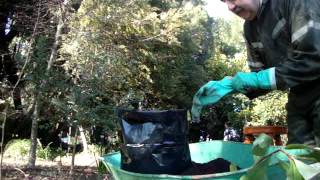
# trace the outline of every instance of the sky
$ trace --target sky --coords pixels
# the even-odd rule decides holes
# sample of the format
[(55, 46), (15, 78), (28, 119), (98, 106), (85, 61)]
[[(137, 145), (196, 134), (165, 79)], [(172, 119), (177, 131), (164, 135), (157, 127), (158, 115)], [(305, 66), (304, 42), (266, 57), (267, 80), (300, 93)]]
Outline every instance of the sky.
[(210, 16), (213, 17), (218, 17), (228, 19), (230, 19), (235, 16), (233, 13), (228, 10), (227, 5), (219, 0), (205, 0), (206, 4), (205, 8)]

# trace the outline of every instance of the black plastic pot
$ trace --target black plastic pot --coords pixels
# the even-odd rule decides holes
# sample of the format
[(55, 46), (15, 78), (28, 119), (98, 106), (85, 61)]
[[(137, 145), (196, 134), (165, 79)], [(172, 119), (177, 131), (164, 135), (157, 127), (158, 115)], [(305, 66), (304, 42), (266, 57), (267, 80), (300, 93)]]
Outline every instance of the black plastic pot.
[(121, 126), (123, 139), (123, 145), (121, 151), (121, 168), (125, 170), (139, 173), (166, 174), (178, 174), (190, 165), (191, 161), (187, 135), (188, 133), (187, 116), (187, 112), (184, 110), (149, 111), (139, 111), (122, 109), (118, 109), (117, 114), (119, 118)]

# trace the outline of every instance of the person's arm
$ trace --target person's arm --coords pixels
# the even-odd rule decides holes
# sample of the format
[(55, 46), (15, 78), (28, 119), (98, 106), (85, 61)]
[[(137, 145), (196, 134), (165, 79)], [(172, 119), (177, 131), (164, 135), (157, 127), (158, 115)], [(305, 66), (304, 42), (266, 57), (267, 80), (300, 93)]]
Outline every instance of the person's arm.
[[(246, 34), (247, 34), (248, 37), (251, 33), (250, 31), (244, 34), (244, 37), (246, 41), (247, 59), (247, 63), (249, 68), (251, 72), (258, 72), (265, 69), (265, 68), (264, 64), (260, 61), (262, 59), (261, 56), (257, 50), (254, 50), (258, 47), (259, 47), (259, 44), (255, 44), (257, 47), (253, 47), (253, 45), (249, 44), (247, 40)], [(245, 95), (251, 100), (255, 98), (266, 94), (270, 92), (270, 90), (266, 89), (258, 89), (248, 88), (244, 94)], [(249, 29), (245, 27), (245, 31)]]
[(276, 81), (278, 89), (285, 89), (294, 87), (300, 84), (310, 82), (316, 80), (320, 78), (320, 9), (320, 5), (319, 0), (299, 1), (301, 0), (288, 0), (289, 7), (286, 7), (288, 16), (286, 18), (289, 29), (289, 32), (291, 32), (291, 50), (289, 50), (289, 54), (287, 60), (284, 61), (280, 66), (276, 67), (275, 72)]
[[(271, 90), (275, 89), (284, 90), (289, 88), (293, 88), (301, 84), (313, 82), (320, 79), (320, 10), (319, 12), (320, 5), (319, 0), (311, 0), (307, 1), (295, 0), (286, 0), (283, 6), (282, 5), (285, 28), (287, 28), (289, 33), (289, 39), (287, 52), (287, 56), (282, 59), (280, 64), (275, 67), (264, 69), (263, 64), (258, 62), (251, 62), (257, 67), (262, 64), (262, 69), (258, 72), (245, 73), (241, 72), (235, 75), (232, 81), (232, 87), (237, 91), (245, 94), (253, 90), (258, 90), (262, 89), (267, 90)], [(251, 59), (255, 59), (254, 55)]]

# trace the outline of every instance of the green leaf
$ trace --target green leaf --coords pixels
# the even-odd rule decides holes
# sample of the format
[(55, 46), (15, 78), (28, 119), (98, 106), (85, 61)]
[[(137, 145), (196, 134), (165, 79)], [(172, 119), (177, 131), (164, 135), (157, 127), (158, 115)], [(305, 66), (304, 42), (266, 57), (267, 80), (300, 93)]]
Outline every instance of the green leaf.
[(303, 180), (303, 178), (300, 173), (297, 169), (295, 164), (293, 160), (290, 160), (289, 170), (288, 168), (287, 173), (287, 180)]
[(242, 176), (241, 176), (240, 180), (268, 180), (266, 172), (266, 169), (258, 169), (255, 171), (249, 172), (246, 174)]
[(310, 147), (306, 145), (302, 144), (290, 144), (286, 146), (285, 149), (310, 149)]
[(319, 163), (320, 161), (320, 151), (317, 149), (312, 149), (312, 152), (309, 154), (311, 155), (306, 157), (310, 157), (315, 158)]
[(103, 162), (99, 161), (97, 169), (99, 173), (108, 173), (108, 171), (107, 167)]
[(306, 152), (307, 154), (298, 155), (297, 158), (300, 159), (309, 159), (311, 161), (315, 161), (320, 162), (320, 150), (306, 145), (300, 144), (293, 144), (286, 146), (285, 150), (286, 149), (301, 149), (306, 150)]
[(280, 168), (281, 168), (287, 172), (289, 170), (290, 166), (290, 164), (286, 162), (282, 161), (279, 161), (279, 164)]
[(253, 143), (253, 147), (252, 152), (254, 157), (255, 163), (253, 167), (248, 170), (247, 174), (241, 177), (241, 180), (253, 180), (257, 179), (262, 180), (267, 179), (267, 174), (266, 174), (268, 166), (269, 166), (270, 157), (265, 158), (267, 159), (261, 159), (265, 157), (262, 157), (267, 155), (268, 149), (273, 143), (273, 141), (271, 137), (265, 134), (260, 134), (255, 140)]
[(253, 143), (253, 147), (252, 151), (254, 155), (258, 156), (262, 156), (266, 155), (267, 152), (269, 147), (273, 144), (273, 139), (269, 136), (265, 134), (260, 134), (255, 140)]
[(313, 157), (311, 156), (313, 155), (307, 154), (309, 155), (305, 155), (293, 156), (297, 159), (305, 162), (311, 162), (309, 163), (316, 162), (317, 162), (317, 159)]
[(259, 179), (260, 180), (268, 179), (267, 176), (267, 169), (269, 165), (270, 158), (267, 158), (261, 161), (258, 161), (253, 167), (248, 170), (246, 175), (243, 177), (244, 179), (253, 180)]
[(295, 164), (297, 169), (303, 177), (303, 178), (307, 180), (311, 179), (317, 175), (319, 175), (320, 173), (320, 167), (315, 167), (308, 165), (301, 161), (294, 158), (293, 159), (293, 160)]

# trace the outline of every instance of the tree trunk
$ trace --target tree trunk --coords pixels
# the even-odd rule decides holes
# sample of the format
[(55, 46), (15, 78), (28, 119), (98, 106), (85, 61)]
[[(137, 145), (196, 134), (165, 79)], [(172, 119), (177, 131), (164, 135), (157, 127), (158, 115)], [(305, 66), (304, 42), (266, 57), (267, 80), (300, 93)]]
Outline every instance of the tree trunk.
[(37, 140), (38, 126), (39, 115), (40, 107), (40, 99), (38, 94), (36, 92), (35, 95), (34, 99), (35, 107), (32, 120), (31, 135), (31, 145), (29, 153), (28, 165), (26, 165), (30, 168), (34, 168), (35, 167), (36, 157)]
[(70, 175), (73, 175), (74, 171), (74, 164), (76, 151), (77, 139), (78, 129), (76, 126), (75, 130), (76, 128), (76, 132), (75, 132), (73, 145), (72, 158), (70, 169)]
[(63, 19), (62, 19), (65, 13), (64, 14), (64, 10), (65, 9), (61, 8), (61, 15), (59, 17), (58, 23), (56, 31), (54, 44), (53, 44), (50, 57), (48, 63), (47, 68), (47, 72), (48, 74), (50, 70), (57, 57), (58, 44), (59, 46), (61, 39), (61, 37), (60, 39), (62, 32), (62, 28), (63, 30), (64, 24)]
[[(33, 101), (34, 107), (33, 116), (32, 120), (31, 133), (31, 146), (29, 152), (28, 164), (26, 165), (30, 168), (34, 168), (35, 166), (36, 158), (37, 138), (38, 123), (40, 112), (40, 107), (39, 103), (40, 103), (39, 95), (37, 91), (37, 89), (35, 89), (34, 92), (34, 103)], [(33, 28), (33, 32), (31, 36), (30, 42), (30, 46), (27, 49), (27, 57), (25, 63), (22, 68), (21, 73), (15, 87), (16, 88), (27, 65), (30, 61), (31, 57), (31, 53), (32, 47), (34, 43), (36, 32), (38, 29), (40, 14), (40, 8), (41, 6), (39, 4), (37, 15), (37, 19)]]
[[(42, 92), (38, 93), (36, 88), (35, 93), (35, 105), (32, 122), (31, 135), (31, 146), (29, 154), (28, 167), (30, 168), (34, 168), (35, 166), (36, 157), (37, 139), (38, 121), (40, 118), (40, 108), (41, 98), (41, 93)], [(60, 38), (63, 26), (62, 15), (59, 16), (59, 21), (57, 27), (54, 44), (53, 44), (50, 57), (46, 71), (47, 75), (49, 73), (55, 59), (56, 61), (58, 44), (60, 43)], [(39, 86), (45, 86), (45, 82), (44, 82)], [(60, 12), (63, 12), (62, 8)], [(35, 28), (36, 29), (37, 25), (36, 23)]]
[(4, 142), (5, 131), (5, 127), (7, 116), (7, 114), (8, 104), (6, 103), (4, 111), (4, 116), (1, 128), (1, 153), (0, 168), (0, 179), (2, 179), (2, 166), (3, 162), (4, 146), (3, 148)]

